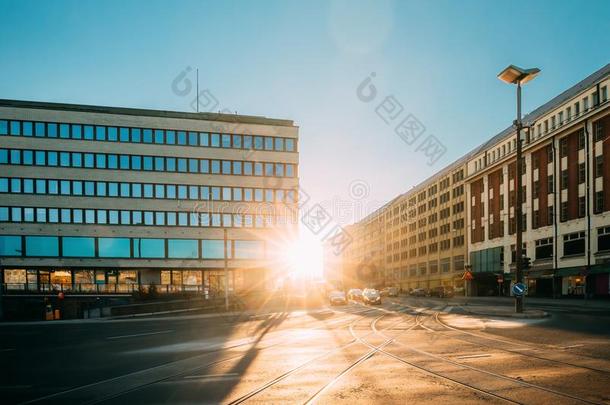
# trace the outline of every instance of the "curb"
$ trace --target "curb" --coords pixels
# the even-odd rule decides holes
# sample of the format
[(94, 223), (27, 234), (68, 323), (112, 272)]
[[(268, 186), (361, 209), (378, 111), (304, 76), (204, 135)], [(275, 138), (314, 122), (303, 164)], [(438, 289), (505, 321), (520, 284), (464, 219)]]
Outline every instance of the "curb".
[(479, 315), (493, 317), (513, 318), (520, 319), (542, 319), (550, 316), (549, 312), (543, 311), (538, 312), (540, 313), (523, 313), (519, 314), (515, 313), (494, 313), (482, 311), (473, 311), (462, 306), (458, 306), (463, 310), (469, 314), (475, 315)]

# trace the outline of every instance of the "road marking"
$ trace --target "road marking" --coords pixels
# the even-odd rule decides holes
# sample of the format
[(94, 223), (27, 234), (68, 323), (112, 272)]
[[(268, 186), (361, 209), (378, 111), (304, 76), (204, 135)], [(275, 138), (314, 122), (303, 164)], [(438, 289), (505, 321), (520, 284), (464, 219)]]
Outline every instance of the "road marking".
[(585, 345), (583, 344), (573, 344), (575, 345), (564, 346), (559, 348), (566, 350), (564, 349), (569, 349), (573, 348), (582, 347)]
[(489, 354), (476, 354), (474, 355), (469, 355), (457, 356), (458, 359), (469, 359), (476, 358), (491, 357), (491, 355)]
[(7, 352), (14, 351), (17, 349), (11, 348), (6, 348), (4, 349), (0, 349), (0, 352)]
[(167, 330), (163, 331), (153, 332), (136, 334), (124, 335), (107, 337), (106, 339), (110, 340), (127, 338), (136, 337), (146, 336), (153, 335), (169, 333), (175, 331), (173, 330)]
[(225, 374), (213, 374), (197, 375), (185, 376), (184, 379), (233, 379), (240, 376), (240, 374), (236, 373), (227, 373)]

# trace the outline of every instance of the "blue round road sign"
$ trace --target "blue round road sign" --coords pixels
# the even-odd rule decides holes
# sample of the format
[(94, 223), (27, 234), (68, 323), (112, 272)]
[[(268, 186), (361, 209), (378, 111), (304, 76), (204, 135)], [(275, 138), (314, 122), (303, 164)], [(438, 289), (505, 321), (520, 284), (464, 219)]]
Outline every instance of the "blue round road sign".
[(517, 296), (521, 296), (524, 294), (526, 286), (522, 283), (517, 283), (513, 285), (512, 290), (513, 294)]

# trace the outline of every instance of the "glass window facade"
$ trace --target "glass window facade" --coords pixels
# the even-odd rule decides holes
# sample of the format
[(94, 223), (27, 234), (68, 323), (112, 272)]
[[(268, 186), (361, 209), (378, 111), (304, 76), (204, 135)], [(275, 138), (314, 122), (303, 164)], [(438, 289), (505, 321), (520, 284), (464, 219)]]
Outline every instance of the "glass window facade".
[(127, 258), (131, 257), (130, 238), (98, 238), (98, 243), (99, 257), (118, 258)]
[[(146, 171), (175, 172), (176, 168), (175, 161), (177, 161), (177, 171), (181, 172), (231, 175), (252, 175), (251, 162), (226, 160), (212, 160), (210, 169), (208, 159), (183, 158), (135, 155), (122, 155), (98, 153), (84, 153), (74, 152), (69, 166), (64, 167), (99, 169), (112, 169)], [(0, 164), (50, 166), (58, 166), (61, 151), (39, 151), (15, 149), (0, 149)], [(254, 176), (283, 177), (295, 177), (294, 164), (282, 163), (254, 162)], [(241, 168), (243, 164), (243, 174)]]
[(25, 247), (26, 255), (30, 257), (57, 257), (59, 254), (59, 238), (54, 236), (25, 236)]
[(62, 237), (62, 257), (95, 257), (95, 238), (85, 237)]
[(111, 126), (44, 122), (37, 122), (0, 119), (0, 135), (29, 136), (56, 138), (84, 140), (108, 142), (137, 143), (145, 143), (159, 145), (173, 145), (244, 149), (253, 149), (286, 152), (296, 152), (295, 139), (283, 137), (255, 136), (236, 134), (226, 134), (189, 131), (170, 129), (129, 128), (123, 127), (119, 128)]

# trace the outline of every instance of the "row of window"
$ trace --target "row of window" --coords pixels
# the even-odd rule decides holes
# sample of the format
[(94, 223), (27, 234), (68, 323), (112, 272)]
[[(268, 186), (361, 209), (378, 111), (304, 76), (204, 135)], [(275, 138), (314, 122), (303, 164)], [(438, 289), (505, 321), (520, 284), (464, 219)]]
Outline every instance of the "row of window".
[[(159, 259), (225, 259), (225, 240), (171, 239), (139, 238), (64, 236), (26, 236), (0, 235), (0, 256), (23, 257), (53, 257), (76, 258), (136, 258)], [(233, 259), (262, 259), (265, 255), (264, 242), (256, 240), (228, 240), (226, 249), (228, 258)]]
[(295, 203), (297, 194), (295, 190), (234, 187), (139, 183), (48, 179), (16, 178), (0, 178), (0, 193), (57, 195), (103, 197), (143, 198), (217, 201), (276, 202)]
[(0, 136), (4, 135), (33, 137), (121, 142), (166, 145), (193, 146), (255, 150), (290, 152), (296, 152), (295, 140), (291, 138), (265, 136), (200, 132), (190, 131), (157, 129), (135, 128), (80, 124), (54, 123), (10, 120), (0, 120)]
[[(526, 145), (532, 141), (541, 137), (579, 116), (581, 112), (581, 102), (577, 101), (571, 106), (566, 106), (565, 113), (561, 111), (547, 119), (531, 127), (531, 130), (526, 131), (524, 142)], [(516, 149), (516, 141), (513, 139), (506, 144), (499, 146), (490, 152), (489, 151), (481, 158), (475, 161), (475, 171), (487, 167), (489, 158), (489, 164), (502, 158), (508, 153)], [(601, 102), (597, 91), (582, 99), (582, 109), (585, 113), (591, 108), (595, 108), (601, 103), (608, 102), (608, 90), (606, 85), (600, 88), (601, 96)], [(579, 137), (579, 149), (584, 148), (584, 132)], [(595, 141), (600, 140), (596, 134)], [(591, 99), (591, 107), (588, 100)]]
[[(563, 255), (568, 256), (581, 255), (585, 254), (585, 232), (582, 231), (572, 233), (563, 235)], [(554, 243), (553, 238), (543, 238), (535, 241), (535, 254), (534, 258), (537, 260), (549, 259), (553, 257), (554, 253), (553, 252)], [(598, 242), (598, 246), (597, 251), (610, 251), (610, 227), (597, 228)], [(512, 258), (512, 263), (515, 263), (515, 246), (511, 244)], [(525, 252), (527, 247), (527, 243), (523, 243), (523, 251)]]
[(172, 172), (255, 176), (280, 177), (296, 177), (295, 165), (287, 163), (257, 162), (208, 159), (184, 158), (153, 156), (95, 153), (67, 152), (40, 150), (0, 149), (0, 164), (25, 165), (82, 168), (133, 170), (143, 171)]
[(293, 212), (287, 212), (288, 215), (250, 214), (187, 212), (98, 209), (64, 208), (24, 207), (10, 207), (2, 206), (0, 210), (0, 222), (29, 223), (54, 223), (77, 224), (116, 225), (172, 226), (207, 227), (262, 228), (296, 223)]

